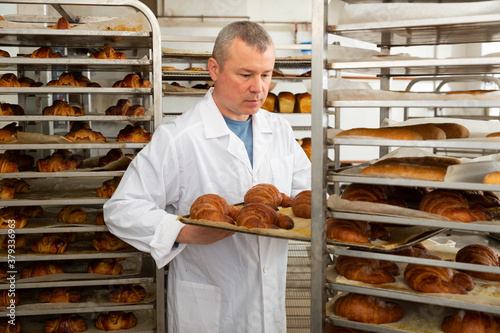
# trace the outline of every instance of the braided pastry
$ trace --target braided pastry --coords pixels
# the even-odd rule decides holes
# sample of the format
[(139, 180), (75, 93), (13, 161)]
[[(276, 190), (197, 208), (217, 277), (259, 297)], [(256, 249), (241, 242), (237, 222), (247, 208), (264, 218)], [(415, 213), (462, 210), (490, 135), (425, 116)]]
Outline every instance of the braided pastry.
[(16, 75), (12, 73), (5, 73), (7, 74), (3, 74), (0, 78), (0, 87), (19, 87), (21, 86)]
[(462, 222), (466, 222), (487, 221), (491, 219), (492, 215), (488, 210), (478, 205), (470, 207), (468, 202), (458, 191), (442, 189), (437, 189), (424, 196), (420, 204), (420, 210), (439, 215), (444, 216), (452, 220)]
[(20, 320), (16, 320), (12, 325), (12, 323), (9, 318), (5, 317), (4, 318), (0, 318), (0, 332), (3, 333), (21, 333), (21, 324)]
[[(457, 252), (455, 260), (458, 262), (489, 266), (494, 267), (500, 267), (500, 261), (499, 257), (492, 248), (485, 245), (479, 244), (471, 244), (464, 247)], [(466, 271), (466, 273), (472, 276), (483, 279), (493, 281), (500, 281), (500, 274), (476, 271)]]
[(146, 290), (142, 286), (138, 285), (122, 285), (110, 291), (108, 295), (108, 301), (115, 303), (136, 303), (141, 301), (145, 299), (146, 295)]
[(99, 329), (107, 331), (112, 330), (117, 330), (126, 329), (134, 327), (137, 323), (137, 319), (135, 315), (131, 312), (118, 311), (114, 311), (107, 314), (99, 314), (99, 315), (96, 321), (95, 326)]
[(4, 50), (0, 50), (0, 57), (10, 57), (10, 56), (9, 52), (8, 52)]
[(295, 226), (292, 218), (284, 214), (278, 213), (269, 206), (261, 203), (247, 203), (240, 211), (236, 220), (236, 225), (249, 228), (282, 229), (291, 229)]
[(293, 200), (292, 205), (292, 210), (295, 216), (303, 218), (311, 218), (311, 191), (309, 190), (305, 190), (296, 195)]
[(152, 87), (152, 83), (148, 80), (147, 79), (143, 79), (140, 75), (132, 73), (127, 75), (126, 75), (123, 80), (116, 81), (113, 85), (113, 87), (122, 88), (148, 88)]
[(66, 18), (62, 17), (60, 18), (59, 18), (55, 25), (50, 25), (46, 26), (49, 28), (56, 29), (69, 29), (74, 27), (72, 26), (71, 26)]
[(85, 115), (85, 113), (83, 109), (79, 107), (73, 106), (71, 106), (68, 102), (61, 100), (55, 100), (53, 104), (50, 106), (45, 107), (42, 112), (43, 115), (66, 116), (78, 116)]
[(239, 212), (238, 208), (232, 205), (229, 205), (226, 200), (222, 197), (218, 195), (214, 194), (205, 194), (197, 198), (193, 203), (190, 208), (190, 217), (194, 219), (203, 219), (207, 220), (214, 221), (226, 222), (231, 224), (235, 224), (235, 220)]
[(11, 304), (17, 305), (17, 303), (18, 305), (20, 300), (19, 293), (17, 292), (11, 293), (13, 292), (9, 290), (4, 290), (0, 291), (0, 307), (7, 307)]
[(52, 154), (52, 155), (37, 161), (37, 167), (39, 172), (56, 172), (70, 170), (75, 170), (82, 162), (82, 157), (77, 154), (73, 154), (67, 150), (58, 150)]
[[(470, 276), (464, 273), (458, 272), (450, 268), (434, 266), (427, 266), (409, 263), (406, 267), (404, 273), (404, 279), (407, 285), (413, 289), (425, 293), (440, 293), (465, 294), (474, 288), (474, 283)], [(428, 254), (419, 257), (437, 260), (442, 260), (440, 257)]]
[(72, 316), (68, 314), (64, 314), (57, 318), (50, 319), (45, 322), (44, 333), (71, 333), (82, 332), (87, 330), (87, 325), (85, 321), (82, 317), (78, 316)]
[(120, 130), (117, 137), (117, 141), (122, 142), (146, 142), (151, 140), (152, 134), (144, 129), (139, 124), (131, 125), (129, 124), (124, 128)]
[(496, 333), (500, 332), (500, 318), (486, 313), (467, 310), (458, 310), (455, 314), (445, 317), (441, 325), (441, 328), (444, 333)]
[(34, 58), (61, 58), (62, 56), (63, 55), (59, 52), (53, 52), (52, 48), (48, 47), (41, 47), (30, 53), (32, 54), (27, 57)]
[(144, 116), (145, 114), (145, 108), (141, 105), (132, 105), (129, 100), (125, 99), (120, 99), (115, 106), (110, 106), (105, 112), (106, 115), (110, 115), (133, 116)]
[(47, 290), (43, 291), (39, 294), (38, 301), (42, 303), (77, 303), (81, 301), (81, 296), (80, 292), (74, 289), (66, 287), (58, 287), (51, 290)]
[(96, 190), (98, 197), (108, 198), (112, 198), (111, 197), (117, 188), (120, 182), (122, 177), (120, 176), (116, 176), (112, 179), (110, 179), (103, 182), (102, 186), (101, 186)]
[(58, 254), (64, 253), (69, 243), (56, 234), (49, 234), (47, 235), (43, 235), (42, 238), (33, 241), (31, 248), (33, 252), (39, 253), (43, 253)]
[(21, 279), (26, 278), (41, 276), (53, 274), (59, 274), (64, 272), (62, 265), (50, 262), (38, 262), (33, 265), (28, 267), (24, 267), (21, 272)]
[(109, 232), (100, 232), (95, 234), (95, 238), (93, 240), (93, 244), (94, 248), (98, 251), (114, 251), (127, 248), (128, 244), (119, 238)]
[(280, 192), (274, 185), (270, 184), (257, 184), (251, 188), (247, 191), (244, 197), (244, 204), (253, 203), (257, 203), (264, 204), (269, 206), (275, 210), (278, 210), (278, 206), (287, 207), (292, 206), (292, 199), (285, 194)]
[(335, 267), (337, 272), (348, 279), (373, 284), (379, 284), (396, 282), (394, 277), (400, 274), (398, 266), (394, 262), (377, 260), (377, 259), (362, 258), (343, 256), (339, 256), (336, 261)]
[(365, 323), (380, 324), (396, 322), (400, 320), (404, 317), (404, 309), (397, 303), (386, 301), (374, 296), (349, 293), (349, 294), (340, 297), (333, 303), (333, 312), (337, 315), (346, 319)]
[(91, 54), (90, 58), (101, 59), (127, 59), (127, 57), (124, 53), (115, 51), (115, 49), (109, 45), (105, 43), (103, 50), (104, 51), (95, 52)]
[(86, 221), (87, 219), (87, 215), (85, 211), (80, 207), (75, 206), (71, 205), (67, 205), (61, 209), (58, 215), (58, 221), (62, 223), (70, 223), (68, 224), (82, 223)]
[(64, 137), (69, 140), (72, 141), (91, 141), (106, 142), (106, 138), (102, 135), (102, 133), (95, 131), (92, 130), (88, 124), (84, 124), (79, 128), (81, 129), (71, 131), (67, 133)]
[[(5, 116), (24, 115), (25, 113), (24, 109), (20, 106), (16, 104), (2, 103), (0, 103), (0, 115)], [(19, 130), (23, 129), (22, 128), (21, 126), (18, 130)], [(1, 83), (0, 86), (1, 88)]]
[(123, 273), (124, 269), (122, 265), (114, 259), (102, 259), (104, 260), (89, 263), (87, 270), (88, 273), (91, 273), (107, 275), (119, 275)]

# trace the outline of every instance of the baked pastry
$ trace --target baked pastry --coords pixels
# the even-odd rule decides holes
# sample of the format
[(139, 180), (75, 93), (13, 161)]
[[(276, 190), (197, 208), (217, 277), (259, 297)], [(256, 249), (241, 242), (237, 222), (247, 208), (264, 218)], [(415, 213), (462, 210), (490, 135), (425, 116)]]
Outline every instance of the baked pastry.
[(8, 52), (4, 50), (0, 50), (0, 57), (10, 57), (10, 56), (9, 52)]
[(500, 199), (495, 193), (490, 191), (470, 190), (459, 190), (460, 194), (467, 200), (470, 206), (478, 205), (487, 208), (492, 208), (500, 206)]
[(303, 218), (311, 218), (311, 191), (309, 190), (304, 190), (296, 195), (293, 199), (292, 206), (292, 212), (293, 212), (295, 216)]
[(424, 255), (431, 254), (430, 253), (426, 247), (421, 243), (417, 243), (417, 244), (410, 246), (404, 248), (390, 253), (397, 255), (407, 256), (414, 257), (419, 257)]
[(22, 131), (22, 127), (18, 126), (17, 125), (14, 121), (13, 123), (6, 125), (2, 128), (0, 130), (0, 141), (6, 141), (12, 138), (18, 131)]
[(292, 113), (294, 112), (295, 104), (295, 96), (294, 94), (290, 92), (283, 91), (279, 93), (278, 94), (278, 111), (281, 113)]
[(1, 186), (0, 187), (0, 199), (13, 199), (14, 197), (15, 192), (15, 188), (11, 186), (3, 185)]
[(351, 201), (361, 201), (370, 202), (393, 205), (404, 207), (408, 205), (398, 197), (392, 197), (388, 195), (392, 193), (387, 186), (382, 185), (362, 184), (356, 183), (352, 183), (347, 186), (343, 191), (340, 198)]
[(379, 324), (390, 323), (400, 321), (404, 316), (404, 309), (397, 303), (386, 301), (374, 296), (350, 293), (340, 297), (333, 303), (333, 312), (337, 315), (346, 319), (364, 323)]
[(19, 166), (16, 159), (13, 157), (7, 154), (0, 154), (0, 173), (7, 173), (18, 172), (19, 170)]
[(20, 87), (20, 84), (16, 75), (12, 73), (5, 73), (7, 74), (3, 74), (0, 78), (0, 87)]
[(93, 240), (93, 244), (94, 248), (98, 251), (114, 251), (124, 249), (130, 246), (122, 240), (109, 232), (96, 232)]
[(108, 115), (112, 115), (133, 116), (144, 116), (145, 114), (145, 108), (141, 105), (132, 105), (129, 100), (125, 99), (120, 99), (115, 106), (111, 106), (107, 109), (105, 110), (105, 114)]
[(45, 262), (38, 262), (31, 266), (25, 267), (21, 270), (21, 279), (26, 278), (41, 276), (53, 274), (59, 274), (64, 272), (62, 265), (57, 263), (48, 262), (44, 261)]
[(500, 136), (500, 132), (495, 132), (491, 133), (489, 133), (489, 134), (485, 136), (487, 137), (496, 137)]
[(31, 248), (33, 252), (39, 253), (43, 253), (58, 254), (64, 253), (69, 243), (57, 234), (47, 234), (49, 235), (44, 235), (39, 239), (33, 241)]
[(275, 210), (278, 210), (278, 206), (287, 207), (291, 207), (292, 203), (292, 199), (287, 195), (279, 191), (275, 186), (271, 184), (261, 183), (254, 186), (247, 191), (244, 197), (244, 201), (245, 205), (251, 203), (259, 203), (264, 204), (269, 206)]
[(277, 95), (271, 92), (268, 92), (268, 94), (261, 108), (271, 112), (275, 112), (276, 108)]
[(386, 240), (389, 239), (389, 232), (382, 225), (372, 224), (365, 221), (349, 220), (331, 218), (326, 221), (327, 225), (327, 238), (330, 239), (352, 244), (370, 244), (371, 240), (378, 239)]
[(64, 137), (69, 140), (72, 141), (91, 141), (106, 142), (106, 138), (102, 135), (102, 133), (95, 131), (92, 130), (88, 124), (84, 124), (77, 130), (73, 130), (67, 133)]
[(1, 209), (0, 210), (0, 229), (9, 229), (13, 227), (16, 229), (20, 229), (25, 227), (27, 223), (27, 218), (19, 213), (17, 213), (15, 207), (6, 207)]
[(19, 249), (22, 248), (28, 243), (26, 235), (20, 234), (22, 235), (15, 235), (13, 240), (8, 234), (4, 234), (0, 236), (0, 248), (5, 249), (13, 248), (12, 247), (13, 245), (15, 249)]
[(119, 330), (126, 329), (134, 327), (137, 323), (137, 319), (135, 315), (131, 312), (118, 311), (114, 311), (107, 314), (99, 314), (95, 323), (96, 328), (107, 331), (114, 330)]
[(268, 205), (260, 203), (247, 203), (241, 209), (236, 219), (236, 225), (245, 227), (250, 229), (253, 228), (276, 229), (292, 229), (294, 225), (293, 219), (287, 215), (283, 214), (277, 212)]
[(6, 307), (13, 303), (14, 305), (18, 305), (20, 300), (19, 293), (20, 292), (14, 292), (13, 294), (11, 290), (3, 290), (1, 291), (0, 292), (0, 307)]
[(1, 318), (0, 319), (0, 333), (21, 333), (21, 330), (22, 326), (20, 320), (15, 320), (13, 324), (11, 320), (12, 319), (5, 317)]
[(117, 288), (112, 289), (108, 295), (109, 302), (118, 303), (135, 303), (140, 302), (145, 299), (146, 295), (146, 289), (136, 283), (135, 285), (121, 285)]
[(347, 130), (342, 131), (336, 135), (337, 137), (348, 136), (365, 136), (396, 140), (423, 140), (422, 136), (416, 132), (412, 130), (404, 128), (390, 127), (384, 127), (382, 128), (355, 128)]
[[(440, 293), (465, 294), (474, 288), (474, 283), (471, 277), (464, 273), (456, 271), (450, 268), (435, 266), (428, 266), (410, 263), (406, 267), (404, 273), (404, 279), (406, 284), (413, 289), (425, 293)], [(438, 260), (442, 260), (440, 257), (429, 254), (420, 255), (420, 258), (424, 258)]]
[(311, 159), (311, 154), (312, 150), (311, 143), (311, 138), (309, 137), (305, 137), (301, 139), (300, 144), (302, 148), (306, 154), (309, 159), (310, 161)]
[(49, 81), (46, 85), (47, 86), (64, 86), (87, 87), (100, 87), (100, 85), (96, 83), (92, 83), (88, 78), (82, 75), (78, 76), (75, 80), (74, 75), (68, 72), (64, 72), (66, 73), (62, 73), (58, 79)]
[(120, 130), (117, 137), (117, 141), (122, 142), (146, 142), (151, 141), (152, 133), (142, 128), (140, 124), (131, 125), (129, 124), (124, 128)]
[(61, 100), (55, 100), (53, 104), (50, 106), (45, 107), (42, 112), (43, 115), (66, 116), (80, 116), (85, 115), (85, 113), (83, 109), (79, 107), (73, 106), (71, 106), (68, 102)]
[(189, 67), (184, 69), (186, 71), (206, 71), (206, 69), (199, 67)]
[(51, 290), (47, 290), (43, 291), (39, 294), (38, 301), (42, 303), (77, 303), (81, 301), (81, 293), (74, 289), (67, 287), (58, 287)]
[(30, 186), (26, 181), (16, 178), (4, 178), (0, 180), (0, 186), (5, 186), (14, 188), (14, 192), (17, 193), (26, 193), (30, 192)]
[(0, 103), (0, 115), (5, 116), (20, 115), (24, 115), (25, 113), (24, 109), (20, 106), (16, 104), (2, 103)]
[[(462, 248), (457, 252), (455, 260), (458, 262), (495, 267), (500, 267), (500, 261), (499, 257), (492, 248), (482, 244), (471, 244)], [(500, 281), (500, 274), (476, 271), (466, 271), (466, 273), (474, 277), (492, 281)]]
[(68, 224), (82, 223), (86, 221), (88, 216), (87, 215), (83, 208), (71, 205), (67, 205), (61, 209), (58, 215), (58, 221), (62, 223), (70, 223)]
[(485, 208), (477, 205), (473, 206), (470, 206), (467, 200), (461, 195), (459, 191), (441, 189), (437, 189), (424, 196), (420, 204), (420, 210), (439, 215), (444, 216), (452, 220), (462, 222), (489, 221), (492, 217), (491, 213)]
[(34, 157), (30, 155), (20, 153), (22, 152), (18, 150), (7, 150), (3, 153), (8, 157), (8, 159), (16, 160), (18, 165), (18, 168), (20, 171), (25, 170), (31, 170), (33, 166), (34, 162)]
[(102, 213), (97, 214), (96, 219), (96, 224), (99, 225), (105, 225), (104, 216), (105, 215), (101, 212)]
[(348, 279), (371, 284), (382, 284), (395, 282), (394, 276), (400, 275), (399, 267), (393, 262), (374, 259), (353, 257), (343, 256), (339, 256), (336, 261), (335, 268), (337, 272)]
[(44, 333), (71, 333), (82, 332), (87, 330), (87, 325), (85, 321), (82, 317), (78, 316), (72, 316), (68, 314), (64, 314), (59, 317), (50, 319), (45, 322)]
[(71, 26), (66, 18), (62, 17), (60, 18), (59, 18), (55, 25), (50, 25), (46, 26), (49, 28), (56, 29), (69, 29), (74, 27), (72, 26)]
[(311, 94), (307, 92), (303, 93), (299, 93), (295, 95), (295, 101), (296, 99), (294, 112), (299, 113), (311, 113)]
[(101, 184), (103, 185), (96, 189), (98, 197), (108, 198), (112, 198), (111, 197), (117, 188), (122, 177), (121, 176), (117, 176), (113, 178), (105, 181)]
[(40, 87), (44, 85), (42, 84), (44, 83), (35, 81), (35, 80), (28, 77), (23, 76), (18, 79), (18, 81), (21, 87)]
[(500, 332), (500, 318), (486, 313), (467, 310), (458, 310), (455, 314), (445, 317), (441, 325), (441, 328), (444, 333), (466, 333), (470, 332), (477, 333), (493, 333)]
[(127, 57), (124, 53), (115, 51), (115, 49), (108, 44), (104, 44), (103, 51), (95, 52), (91, 54), (90, 58), (101, 59), (127, 59)]
[(152, 83), (148, 80), (147, 79), (143, 79), (140, 75), (132, 73), (127, 75), (126, 75), (123, 80), (116, 81), (113, 85), (113, 87), (124, 88), (148, 88), (152, 87)]
[(31, 53), (28, 57), (33, 58), (61, 58), (62, 56), (63, 55), (59, 52), (53, 52), (52, 48), (48, 47), (40, 47)]
[(114, 259), (102, 259), (104, 260), (89, 263), (87, 270), (88, 273), (91, 273), (107, 275), (119, 275), (123, 273), (124, 269), (122, 265)]
[(228, 204), (226, 200), (222, 197), (216, 194), (206, 194), (198, 197), (192, 204), (190, 208), (190, 218), (195, 219), (203, 219), (213, 221), (228, 222), (226, 223), (234, 224), (240, 210), (240, 209), (235, 206)]
[(500, 184), (500, 171), (496, 171), (494, 172), (489, 173), (483, 177), (483, 183), (488, 184)]
[(56, 172), (70, 170), (74, 170), (81, 165), (82, 161), (82, 157), (77, 154), (73, 154), (67, 150), (58, 150), (52, 154), (52, 155), (37, 161), (37, 167), (39, 172)]
[(105, 166), (121, 158), (124, 154), (122, 150), (118, 148), (114, 149), (112, 149), (107, 152), (106, 155), (103, 156), (98, 159), (98, 166)]

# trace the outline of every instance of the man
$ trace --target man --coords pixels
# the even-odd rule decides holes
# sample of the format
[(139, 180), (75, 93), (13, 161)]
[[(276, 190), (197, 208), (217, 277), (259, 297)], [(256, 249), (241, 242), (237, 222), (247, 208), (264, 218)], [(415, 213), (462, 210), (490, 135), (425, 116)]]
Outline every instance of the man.
[(263, 28), (253, 22), (234, 22), (221, 30), (214, 45), (213, 56), (207, 63), (214, 86), (197, 105), (170, 123), (159, 126), (152, 140), (133, 160), (114, 195), (104, 206), (105, 219), (110, 231), (142, 251), (150, 252), (160, 268), (170, 262), (167, 293), (168, 332), (286, 332), (285, 289), (287, 254), (287, 240), (259, 236), (191, 225), (185, 225), (177, 220), (178, 215), (188, 215), (191, 204), (200, 195), (214, 193), (224, 197), (230, 204), (241, 203), (246, 192), (257, 183), (271, 183), (284, 193), (293, 197), (301, 191), (310, 188), (310, 162), (295, 139), (290, 125), (279, 116), (260, 109), (268, 93), (275, 57), (271, 38)]

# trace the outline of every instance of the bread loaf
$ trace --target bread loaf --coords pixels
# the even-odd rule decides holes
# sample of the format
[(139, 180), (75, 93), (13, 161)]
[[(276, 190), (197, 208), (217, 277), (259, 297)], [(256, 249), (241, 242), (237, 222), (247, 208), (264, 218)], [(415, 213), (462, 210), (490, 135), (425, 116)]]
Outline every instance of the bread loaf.
[(119, 52), (115, 51), (115, 49), (108, 44), (105, 44), (103, 50), (104, 51), (95, 52), (91, 54), (90, 58), (101, 59), (127, 59), (127, 57), (123, 52)]
[(335, 268), (337, 272), (348, 279), (371, 284), (382, 284), (396, 282), (394, 277), (400, 274), (398, 266), (393, 262), (374, 259), (353, 257), (343, 256), (339, 256), (336, 261)]
[(203, 219), (213, 221), (228, 222), (226, 223), (234, 224), (239, 212), (239, 208), (228, 204), (226, 200), (222, 197), (216, 194), (206, 194), (198, 197), (193, 203), (190, 208), (190, 217), (194, 219)]
[(50, 106), (45, 107), (42, 112), (43, 115), (58, 116), (80, 116), (85, 115), (85, 113), (83, 109), (79, 107), (73, 106), (71, 106), (68, 102), (61, 100), (55, 100), (53, 104)]
[(281, 113), (293, 113), (295, 106), (295, 96), (294, 94), (290, 92), (283, 91), (279, 93), (278, 94), (278, 111)]
[(310, 219), (311, 217), (311, 191), (309, 190), (304, 190), (296, 195), (293, 199), (292, 206), (292, 210), (295, 216)]
[(346, 319), (363, 323), (380, 324), (396, 322), (400, 320), (404, 317), (404, 309), (397, 303), (386, 301), (374, 296), (350, 293), (340, 297), (333, 303), (333, 312), (337, 315)]
[(82, 317), (78, 316), (72, 316), (68, 314), (64, 314), (57, 318), (50, 319), (45, 322), (44, 333), (62, 333), (60, 332), (71, 333), (82, 332), (87, 330), (87, 325), (85, 321)]
[[(427, 123), (423, 123), (425, 124), (406, 125), (402, 126), (397, 126), (404, 129), (408, 129), (416, 132), (422, 136), (423, 140), (445, 140), (446, 138), (446, 133), (441, 129), (433, 124)], [(394, 127), (390, 127), (388, 128), (392, 128)]]
[(129, 100), (124, 99), (120, 99), (115, 106), (111, 106), (107, 109), (105, 110), (105, 114), (108, 115), (112, 115), (133, 116), (144, 116), (145, 114), (145, 108), (141, 105), (132, 105)]
[(495, 132), (491, 133), (485, 136), (488, 137), (496, 137), (500, 136), (500, 132)]
[(52, 48), (48, 47), (40, 47), (34, 51), (28, 56), (31, 58), (61, 58), (62, 56), (63, 55), (59, 52), (53, 52)]
[(441, 167), (427, 166), (423, 165), (403, 164), (395, 164), (385, 163), (387, 164), (372, 165), (365, 168), (360, 172), (363, 174), (390, 175), (403, 177), (406, 178), (418, 179), (436, 181), (443, 181), (446, 174), (446, 169)]
[(261, 108), (271, 112), (275, 112), (276, 111), (276, 107), (277, 95), (271, 92), (269, 92)]
[(435, 126), (436, 126), (445, 132), (446, 135), (446, 139), (462, 138), (466, 138), (469, 137), (470, 133), (468, 129), (464, 126), (460, 124), (454, 123), (431, 123)]
[(132, 312), (114, 311), (107, 314), (99, 314), (95, 324), (96, 328), (107, 331), (114, 330), (123, 330), (134, 327), (137, 323), (137, 318)]
[(72, 141), (89, 141), (106, 142), (106, 138), (102, 135), (102, 133), (95, 131), (92, 130), (88, 124), (84, 124), (77, 130), (73, 130), (67, 133), (64, 137), (69, 140)]
[[(456, 262), (460, 262), (465, 263), (495, 267), (500, 267), (500, 262), (499, 257), (492, 248), (482, 244), (469, 244), (458, 251), (455, 258)], [(485, 280), (496, 281), (500, 281), (500, 274), (476, 271), (469, 271), (471, 270), (465, 272), (472, 276), (480, 278)]]
[(336, 135), (337, 137), (348, 136), (362, 136), (375, 137), (387, 139), (400, 140), (423, 140), (423, 137), (415, 131), (409, 129), (393, 127), (385, 127), (381, 128), (355, 128), (347, 130), (342, 131)]
[(455, 314), (445, 317), (441, 325), (441, 328), (444, 333), (496, 333), (500, 332), (500, 318), (497, 316), (493, 316), (489, 314), (475, 311), (465, 310), (458, 310)]
[(247, 191), (244, 197), (244, 201), (245, 205), (251, 203), (259, 203), (264, 204), (269, 206), (275, 210), (278, 210), (278, 206), (286, 207), (290, 207), (292, 204), (292, 199), (285, 194), (280, 192), (274, 185), (262, 183), (255, 185)]
[(80, 302), (82, 297), (80, 292), (74, 289), (67, 287), (58, 287), (51, 290), (45, 290), (39, 293), (38, 301), (42, 303), (76, 303)]
[(311, 113), (311, 94), (307, 92), (303, 93), (299, 93), (295, 95), (295, 101), (296, 99), (294, 112), (299, 113)]
[(140, 124), (131, 125), (129, 124), (124, 128), (120, 130), (117, 137), (117, 141), (122, 142), (147, 142), (151, 140), (152, 135), (153, 134), (142, 128)]

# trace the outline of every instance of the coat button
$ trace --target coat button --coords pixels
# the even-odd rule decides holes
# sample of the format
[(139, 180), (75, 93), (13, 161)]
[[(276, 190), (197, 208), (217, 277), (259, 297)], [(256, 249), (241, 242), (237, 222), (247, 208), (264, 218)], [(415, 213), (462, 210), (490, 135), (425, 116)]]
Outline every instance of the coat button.
[(266, 267), (265, 265), (263, 268), (263, 273), (266, 273), (268, 269), (267, 265)]

